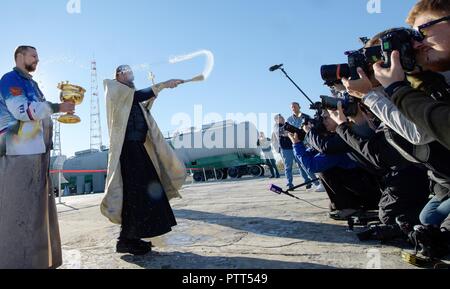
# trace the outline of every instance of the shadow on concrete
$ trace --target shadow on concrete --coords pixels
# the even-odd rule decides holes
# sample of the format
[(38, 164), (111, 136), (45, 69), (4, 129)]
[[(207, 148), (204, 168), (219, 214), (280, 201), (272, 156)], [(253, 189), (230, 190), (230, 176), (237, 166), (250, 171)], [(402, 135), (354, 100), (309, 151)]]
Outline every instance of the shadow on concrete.
[(57, 208), (59, 209), (58, 214), (62, 214), (69, 213), (76, 211), (80, 211), (92, 208), (100, 207), (99, 206), (98, 204), (89, 206), (76, 207), (68, 205), (64, 203), (60, 204), (57, 204), (57, 206), (64, 207), (68, 209), (66, 210)]
[[(291, 238), (301, 240), (321, 242), (347, 244), (361, 244), (357, 237), (355, 232), (347, 232), (347, 226), (344, 221), (341, 225), (318, 223), (299, 221), (293, 221), (260, 217), (246, 217), (232, 216), (216, 213), (212, 213), (182, 209), (174, 211), (177, 218), (203, 222), (232, 228), (236, 230), (273, 237)], [(371, 243), (363, 243), (366, 245)]]
[(336, 269), (338, 268), (318, 264), (297, 262), (286, 262), (282, 261), (243, 257), (231, 257), (209, 256), (203, 256), (191, 253), (183, 253), (179, 252), (163, 253), (153, 252), (144, 256), (139, 256), (125, 255), (120, 258), (124, 261), (139, 266), (146, 269)]

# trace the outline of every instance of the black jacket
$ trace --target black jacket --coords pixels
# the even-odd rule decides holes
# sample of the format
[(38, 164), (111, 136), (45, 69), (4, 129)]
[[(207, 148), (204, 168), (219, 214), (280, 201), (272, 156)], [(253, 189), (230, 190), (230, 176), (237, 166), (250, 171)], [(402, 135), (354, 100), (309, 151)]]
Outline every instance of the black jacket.
[(384, 132), (384, 125), (380, 126), (375, 135), (369, 140), (364, 139), (354, 133), (350, 128), (348, 123), (344, 123), (338, 127), (337, 132), (345, 142), (349, 145), (368, 161), (378, 168), (384, 170), (385, 174), (381, 180), (380, 185), (383, 192), (382, 198), (380, 202), (380, 218), (384, 224), (395, 224), (395, 218), (401, 215), (405, 215), (409, 219), (411, 223), (419, 223), (418, 217), (428, 200), (430, 193), (428, 177), (424, 168), (420, 167), (416, 167), (409, 162), (393, 147), (387, 142)]
[(343, 140), (338, 134), (334, 133), (329, 133), (325, 135), (321, 134), (313, 128), (307, 135), (305, 139), (307, 143), (318, 151), (325, 154), (335, 154), (346, 153), (353, 160), (358, 163), (361, 168), (374, 175), (378, 176), (382, 176), (385, 174), (384, 170), (378, 168), (372, 164), (363, 157)]
[(317, 130), (313, 128), (306, 136), (305, 141), (315, 149), (321, 153), (328, 154), (333, 154), (350, 153), (352, 149), (348, 144), (344, 141), (335, 133), (320, 134)]
[(400, 136), (396, 134), (392, 134), (389, 130), (385, 131), (386, 137), (390, 143), (407, 159), (413, 162), (420, 163), (430, 170), (429, 175), (430, 175), (432, 190), (440, 200), (450, 197), (450, 151), (448, 150), (450, 138), (450, 88), (445, 79), (441, 74), (429, 72), (425, 72), (408, 78), (415, 89), (405, 83), (401, 83), (395, 88), (389, 87), (387, 91), (401, 111), (418, 126), (424, 129), (438, 140), (429, 144), (417, 146), (410, 143)]
[(386, 171), (410, 165), (408, 161), (404, 159), (398, 151), (388, 143), (384, 134), (384, 125), (380, 126), (375, 134), (371, 139), (367, 140), (354, 133), (349, 124), (350, 123), (344, 123), (338, 127), (337, 132), (344, 141), (373, 165), (378, 169)]
[(413, 88), (406, 83), (397, 87), (394, 91), (391, 92), (392, 100), (402, 113), (418, 126), (427, 131), (427, 133), (435, 138), (448, 149), (450, 149), (450, 88), (445, 79), (441, 74), (429, 72), (424, 72), (413, 79), (416, 83), (412, 85), (418, 89)]
[(279, 125), (278, 130), (279, 128), (279, 144), (281, 149), (286, 150), (293, 150), (293, 144), (289, 137), (287, 136), (283, 136), (287, 133), (286, 132), (284, 128), (284, 125)]
[(148, 132), (148, 126), (141, 108), (140, 103), (149, 100), (156, 96), (151, 88), (147, 88), (147, 89), (136, 91), (134, 95), (133, 104), (131, 108), (129, 119), (127, 124), (127, 128), (125, 138), (126, 141), (135, 141), (144, 143)]
[(334, 168), (323, 173), (320, 176), (331, 201), (333, 209), (357, 208), (372, 209), (377, 208), (380, 200), (381, 194), (378, 178), (374, 172), (377, 170), (373, 166), (357, 153), (335, 133), (320, 134), (316, 129), (312, 129), (307, 135), (306, 140), (311, 147), (324, 154), (340, 154), (345, 153), (353, 160), (359, 164), (361, 168), (353, 169), (348, 169)]

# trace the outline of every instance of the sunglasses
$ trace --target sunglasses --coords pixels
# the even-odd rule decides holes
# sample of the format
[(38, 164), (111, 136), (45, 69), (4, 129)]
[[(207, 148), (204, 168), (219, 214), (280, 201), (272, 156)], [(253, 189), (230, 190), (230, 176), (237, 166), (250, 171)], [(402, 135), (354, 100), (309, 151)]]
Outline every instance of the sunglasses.
[(450, 15), (436, 20), (434, 20), (419, 26), (418, 27), (416, 31), (419, 33), (422, 40), (426, 38), (427, 36), (427, 34), (425, 30), (426, 29), (439, 23), (450, 20)]

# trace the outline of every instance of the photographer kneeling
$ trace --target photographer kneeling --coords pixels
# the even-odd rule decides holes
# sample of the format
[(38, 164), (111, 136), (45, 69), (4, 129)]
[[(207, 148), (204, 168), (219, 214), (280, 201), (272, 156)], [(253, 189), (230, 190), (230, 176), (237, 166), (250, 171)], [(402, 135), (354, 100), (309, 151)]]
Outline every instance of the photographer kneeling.
[(374, 67), (376, 77), (384, 87), (386, 92), (401, 112), (410, 120), (429, 135), (436, 141), (432, 142), (425, 146), (410, 146), (401, 143), (401, 140), (395, 140), (396, 144), (401, 150), (405, 156), (423, 164), (430, 170), (429, 174), (433, 191), (436, 195), (424, 209), (421, 215), (421, 220), (425, 227), (417, 228), (412, 234), (415, 243), (421, 245), (423, 253), (433, 256), (448, 253), (448, 248), (442, 248), (442, 243), (450, 244), (450, 223), (443, 220), (450, 214), (450, 169), (448, 165), (450, 158), (449, 150), (450, 146), (450, 87), (447, 80), (439, 73), (448, 73), (450, 69), (450, 43), (449, 39), (450, 27), (450, 2), (441, 0), (420, 0), (410, 13), (407, 22), (414, 27), (422, 39), (412, 41), (415, 50), (417, 64), (422, 67), (423, 72), (405, 75), (402, 59), (403, 55), (396, 51), (392, 54), (390, 68), (383, 67), (382, 63), (378, 63)]
[[(386, 69), (380, 62), (374, 66), (376, 77), (390, 95), (393, 101), (403, 114), (450, 150), (450, 101), (448, 89), (441, 89), (440, 78), (435, 72), (444, 73), (450, 71), (450, 2), (445, 0), (420, 0), (410, 13), (407, 21), (418, 33), (421, 39), (413, 41), (417, 61), (424, 70), (435, 73), (426, 73), (418, 77), (418, 83), (407, 83), (405, 75), (405, 71), (401, 64), (401, 56), (398, 51), (392, 54), (392, 66)], [(428, 74), (427, 82), (434, 82), (434, 89), (423, 91), (420, 83)]]
[[(413, 162), (423, 164), (429, 171), (432, 191), (436, 195), (423, 210), (420, 216), (420, 220), (425, 227), (418, 227), (415, 231), (410, 233), (413, 242), (420, 245), (426, 255), (433, 256), (445, 254), (449, 250), (441, 244), (450, 243), (450, 223), (444, 221), (450, 212), (450, 166), (450, 155), (448, 149), (444, 146), (446, 138), (440, 138), (439, 133), (422, 124), (435, 124), (435, 129), (445, 136), (449, 135), (448, 123), (449, 111), (450, 89), (448, 82), (440, 72), (449, 72), (450, 54), (450, 48), (448, 40), (449, 27), (445, 15), (450, 15), (450, 3), (437, 0), (427, 0), (419, 2), (410, 14), (408, 22), (419, 29), (421, 35), (417, 36), (417, 31), (412, 33), (410, 37), (398, 37), (399, 32), (405, 34), (406, 30), (392, 30), (381, 33), (370, 42), (368, 46), (372, 46), (380, 43), (380, 39), (386, 36), (397, 39), (402, 51), (401, 55), (395, 51), (391, 55), (390, 62), (389, 69), (383, 68), (381, 63), (374, 66), (376, 76), (387, 90), (374, 89), (365, 73), (360, 69), (361, 79), (353, 81), (344, 81), (347, 88), (355, 96), (362, 97), (364, 104), (390, 128), (399, 134), (392, 134), (389, 130), (385, 131), (388, 140), (405, 158)], [(413, 71), (413, 65), (420, 68), (418, 73)], [(390, 76), (394, 79), (402, 81), (391, 83)], [(405, 63), (414, 64), (404, 66)], [(405, 78), (405, 70), (408, 71)], [(440, 226), (442, 233), (438, 231)], [(398, 107), (394, 105), (393, 100)]]
[[(372, 192), (371, 188), (367, 189), (359, 182), (365, 179), (356, 179), (351, 177), (359, 173), (360, 169), (357, 163), (349, 158), (346, 152), (330, 154), (325, 154), (313, 149), (307, 149), (304, 143), (305, 135), (312, 130), (317, 131), (317, 128), (312, 129), (312, 125), (309, 123), (303, 127), (303, 131), (296, 133), (290, 133), (289, 136), (293, 142), (294, 154), (300, 161), (304, 167), (313, 173), (318, 173), (325, 187), (331, 202), (330, 209), (330, 218), (337, 220), (346, 220), (351, 216), (358, 212), (376, 209), (376, 197), (377, 193), (375, 190), (375, 201), (371, 198), (366, 196), (366, 192)], [(326, 111), (322, 116), (322, 121), (324, 128), (319, 130), (325, 139), (328, 135), (331, 139), (337, 125), (329, 116)], [(330, 141), (329, 145), (334, 146)], [(334, 149), (338, 150), (341, 149), (337, 147)], [(337, 142), (336, 146), (340, 146)]]
[(411, 226), (419, 223), (419, 215), (421, 210), (428, 200), (429, 192), (427, 185), (427, 176), (425, 170), (414, 166), (403, 158), (387, 141), (384, 132), (384, 126), (382, 123), (377, 129), (375, 135), (368, 139), (360, 136), (352, 129), (352, 123), (359, 123), (367, 118), (358, 105), (358, 111), (356, 116), (348, 118), (344, 113), (341, 103), (338, 103), (338, 111), (330, 111), (330, 115), (338, 124), (337, 132), (346, 143), (375, 166), (385, 171), (380, 183), (382, 191), (382, 197), (379, 205), (380, 209), (380, 219), (385, 226), (381, 226), (373, 231), (373, 235), (367, 237), (372, 239), (387, 240), (405, 236), (396, 222), (398, 217), (402, 217), (403, 222)]

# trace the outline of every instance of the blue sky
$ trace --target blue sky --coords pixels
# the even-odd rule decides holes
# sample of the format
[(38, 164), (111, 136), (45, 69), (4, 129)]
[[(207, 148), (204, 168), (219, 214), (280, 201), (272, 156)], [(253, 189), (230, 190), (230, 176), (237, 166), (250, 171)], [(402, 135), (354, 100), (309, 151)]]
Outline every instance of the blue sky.
[[(268, 73), (270, 65), (284, 63), (286, 70), (311, 98), (318, 99), (320, 94), (329, 94), (320, 77), (320, 66), (324, 64), (342, 63), (346, 61), (345, 51), (360, 48), (359, 36), (372, 36), (384, 29), (406, 25), (404, 21), (415, 0), (381, 0), (381, 13), (368, 14), (366, 7), (369, 0), (280, 0), (276, 1), (254, 0), (173, 0), (155, 1), (133, 0), (81, 0), (81, 14), (69, 14), (65, 8), (69, 0), (24, 0), (20, 1), (4, 0), (0, 2), (0, 18), (3, 24), (0, 60), (0, 73), (4, 74), (14, 66), (13, 57), (14, 48), (22, 43), (36, 46), (42, 60), (35, 77), (49, 101), (56, 102), (58, 97), (57, 83), (65, 79), (89, 89), (85, 102), (76, 109), (83, 121), (80, 125), (62, 126), (62, 145), (63, 153), (70, 156), (76, 151), (89, 148), (90, 62), (94, 54), (97, 61), (100, 88), (103, 135), (103, 142), (108, 145), (103, 88), (101, 84), (103, 79), (112, 77), (115, 67), (120, 64), (149, 65), (159, 81), (175, 78), (188, 78), (196, 75), (203, 70), (205, 60), (201, 58), (173, 65), (168, 63), (169, 57), (205, 49), (212, 51), (215, 56), (215, 67), (207, 82), (183, 85), (175, 90), (163, 92), (153, 108), (153, 113), (163, 132), (174, 131), (177, 127), (170, 124), (175, 113), (185, 113), (193, 116), (195, 105), (202, 105), (204, 114), (217, 113), (225, 117), (227, 113), (288, 114), (291, 101), (299, 101), (305, 109), (310, 105), (280, 73)], [(148, 70), (141, 69), (135, 72), (138, 89), (150, 86), (147, 78)], [(260, 124), (261, 129), (267, 133), (272, 126)]]

